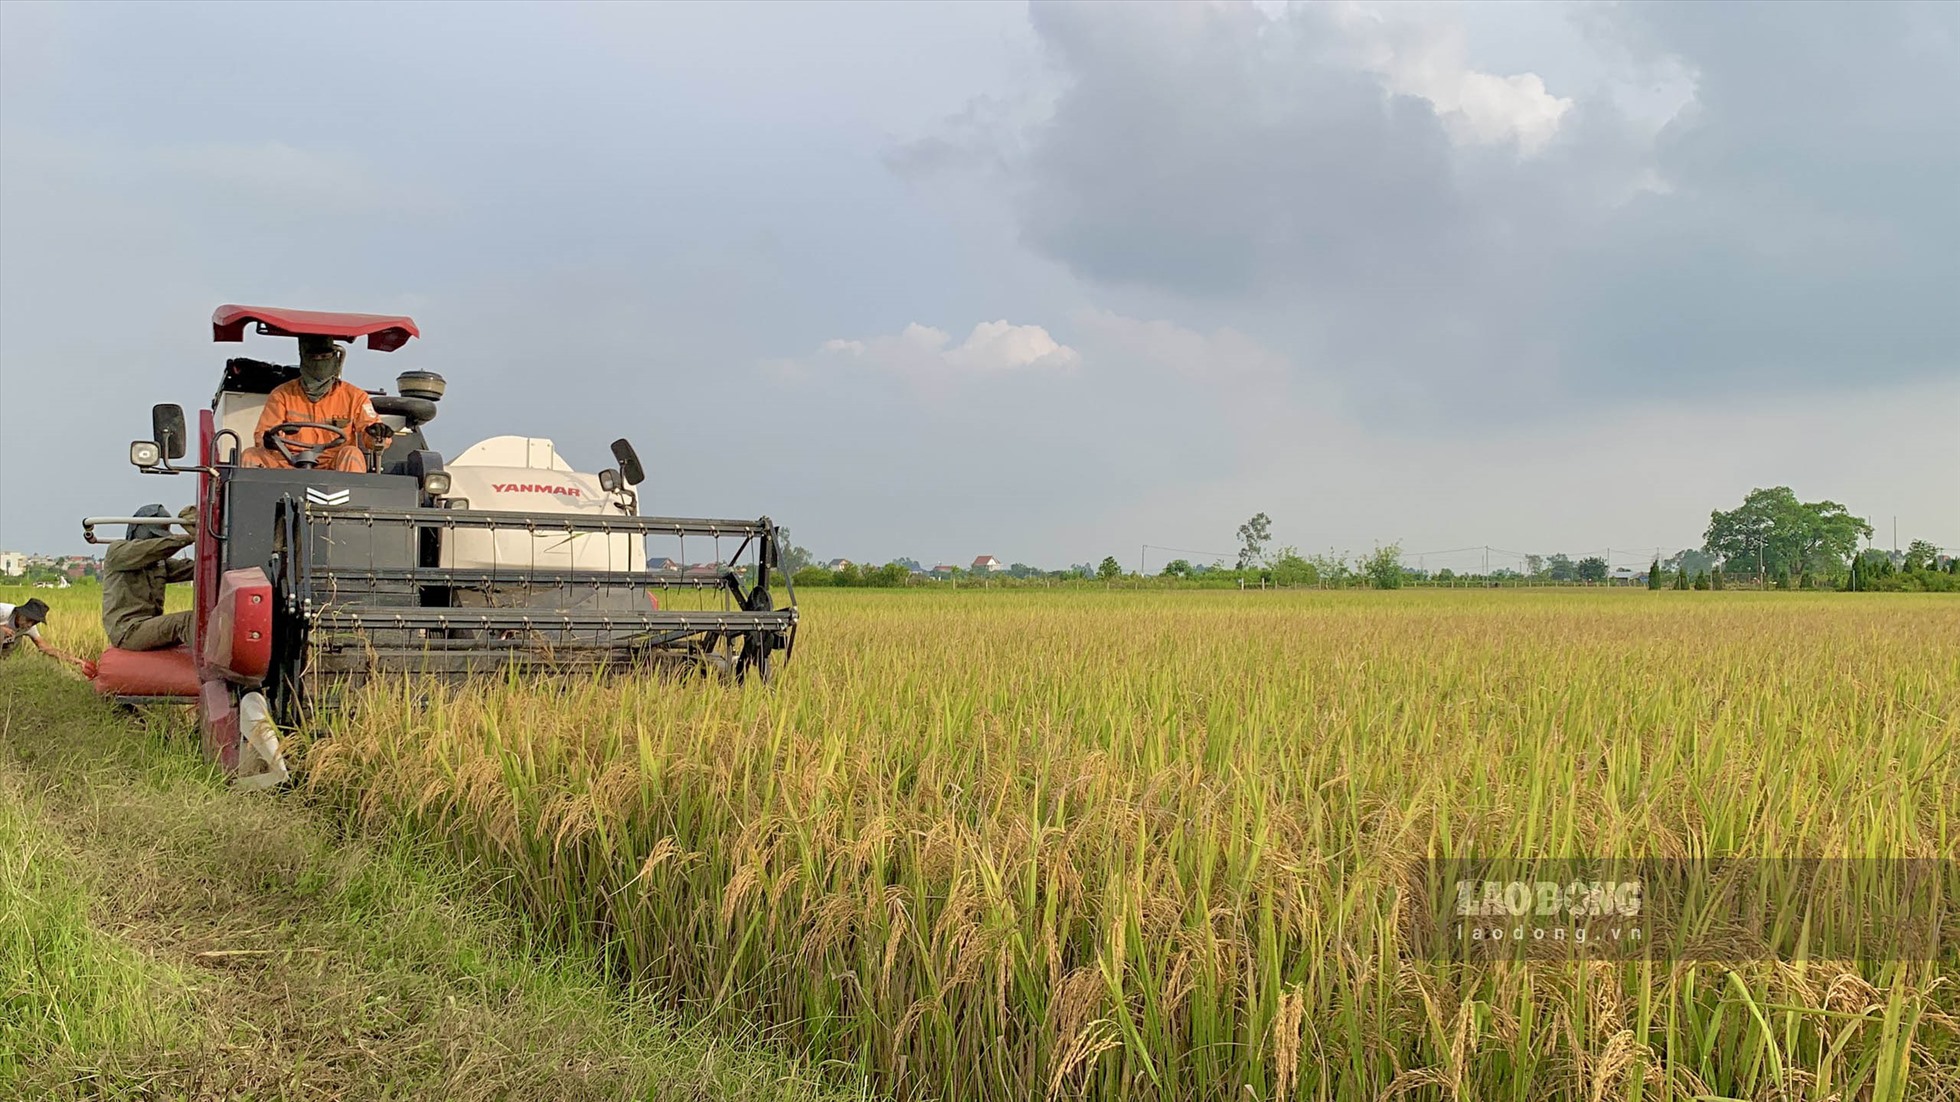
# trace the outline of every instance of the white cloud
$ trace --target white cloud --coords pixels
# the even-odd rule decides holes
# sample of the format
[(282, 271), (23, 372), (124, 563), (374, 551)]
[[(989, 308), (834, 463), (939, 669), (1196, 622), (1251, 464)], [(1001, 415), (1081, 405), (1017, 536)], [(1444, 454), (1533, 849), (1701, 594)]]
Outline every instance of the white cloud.
[(1352, 36), (1359, 66), (1380, 76), (1389, 91), (1426, 99), (1457, 144), (1498, 145), (1513, 142), (1526, 155), (1537, 153), (1557, 134), (1561, 119), (1574, 104), (1574, 99), (1551, 95), (1542, 77), (1532, 71), (1507, 76), (1476, 70), (1469, 65), (1467, 42), (1461, 28), (1447, 23), (1388, 22), (1380, 10), (1356, 6), (1337, 8), (1337, 20)]
[(977, 325), (964, 344), (947, 355), (947, 362), (953, 366), (973, 370), (988, 371), (1034, 367), (1066, 370), (1077, 365), (1081, 359), (1075, 350), (1057, 342), (1040, 326), (1014, 326), (1003, 319)]
[(820, 357), (861, 362), (888, 370), (907, 373), (944, 372), (979, 374), (1026, 370), (1067, 371), (1079, 365), (1081, 358), (1077, 350), (1058, 342), (1040, 325), (1015, 325), (1004, 319), (977, 324), (964, 342), (954, 346), (949, 332), (917, 323), (909, 324), (901, 333), (865, 339), (831, 339), (819, 346)]

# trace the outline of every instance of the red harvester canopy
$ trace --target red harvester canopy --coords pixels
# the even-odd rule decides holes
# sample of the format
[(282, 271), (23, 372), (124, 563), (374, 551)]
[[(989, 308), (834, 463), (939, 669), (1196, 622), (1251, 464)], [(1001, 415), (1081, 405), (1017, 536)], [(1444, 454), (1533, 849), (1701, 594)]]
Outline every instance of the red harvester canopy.
[(419, 329), (410, 317), (298, 310), (270, 307), (256, 307), (226, 304), (217, 308), (212, 317), (214, 342), (241, 342), (246, 323), (257, 323), (268, 336), (323, 336), (349, 340), (365, 336), (369, 349), (385, 352), (401, 348), (410, 338), (419, 336)]

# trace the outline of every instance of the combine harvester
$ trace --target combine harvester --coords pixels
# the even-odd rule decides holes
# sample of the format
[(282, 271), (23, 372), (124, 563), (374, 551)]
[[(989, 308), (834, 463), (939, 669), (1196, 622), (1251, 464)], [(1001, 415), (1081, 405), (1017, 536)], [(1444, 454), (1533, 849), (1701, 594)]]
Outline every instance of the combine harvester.
[[(779, 567), (780, 532), (772, 522), (639, 516), (640, 461), (626, 439), (611, 444), (616, 466), (591, 475), (572, 471), (549, 440), (506, 435), (478, 442), (447, 463), (423, 438), (446, 388), (439, 374), (410, 370), (397, 377), (397, 394), (369, 392), (380, 419), (367, 473), (317, 468), (323, 451), (347, 436), (337, 425), (288, 424), (252, 439), (269, 393), (299, 369), (243, 357), (228, 359), (210, 410), (200, 411), (195, 465), (178, 465), (189, 439), (181, 406), (154, 406), (152, 439), (131, 444), (130, 460), (146, 474), (197, 475), (193, 646), (160, 652), (105, 651), (98, 664), (97, 692), (128, 702), (177, 701), (198, 706), (205, 754), (246, 783), (266, 787), (285, 779), (276, 731), (300, 726), (315, 708), (373, 676), (396, 673), (442, 680), (492, 675), (513, 665), (552, 671), (675, 669), (769, 680), (777, 652), (787, 661), (798, 623), (793, 590)], [(420, 334), (411, 318), (226, 305), (212, 315), (215, 342), (241, 342), (247, 327), (272, 338), (327, 337), (390, 353)], [(292, 468), (241, 467), (238, 456), (255, 443), (277, 449)], [(679, 569), (649, 570), (648, 540), (677, 540)], [(183, 523), (166, 518), (92, 517), (84, 519), (84, 538), (97, 544), (99, 525)], [(307, 427), (341, 434), (319, 448), (296, 447), (293, 435)], [(689, 541), (712, 550), (709, 565), (686, 567)], [(777, 608), (769, 587), (780, 572), (788, 603)]]

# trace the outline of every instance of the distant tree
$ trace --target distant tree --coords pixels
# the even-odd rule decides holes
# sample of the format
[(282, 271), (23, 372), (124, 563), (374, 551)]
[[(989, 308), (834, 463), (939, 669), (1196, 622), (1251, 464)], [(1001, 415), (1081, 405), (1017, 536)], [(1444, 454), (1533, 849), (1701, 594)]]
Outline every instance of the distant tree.
[(1535, 554), (1526, 554), (1524, 558), (1525, 574), (1530, 577), (1538, 577), (1543, 571), (1545, 567), (1545, 561), (1543, 556)]
[(1932, 568), (1937, 558), (1939, 552), (1936, 546), (1923, 539), (1914, 539), (1905, 551), (1904, 570), (1915, 571)]
[(1647, 576), (1647, 588), (1652, 591), (1659, 591), (1662, 587), (1662, 569), (1658, 555), (1656, 555), (1650, 566)]
[(1282, 585), (1314, 585), (1318, 580), (1318, 572), (1314, 564), (1300, 556), (1296, 548), (1290, 546), (1281, 549), (1273, 561), (1271, 568), (1273, 582)]
[(1330, 549), (1328, 553), (1310, 556), (1307, 561), (1314, 571), (1319, 583), (1334, 586), (1344, 586), (1352, 579), (1354, 575), (1348, 564), (1348, 557), (1346, 553), (1337, 554)]
[(1691, 589), (1691, 579), (1688, 570), (1682, 567), (1677, 567), (1674, 574), (1672, 585), (1672, 589), (1679, 591), (1685, 591)]
[(780, 566), (793, 576), (797, 572), (814, 563), (815, 559), (808, 550), (795, 544), (791, 538), (791, 529), (787, 526), (778, 526), (777, 532), (780, 550)]
[(1265, 546), (1271, 539), (1270, 520), (1265, 513), (1259, 512), (1238, 528), (1237, 535), (1241, 548), (1238, 558), (1238, 568), (1244, 570), (1260, 565), (1263, 560)]
[(1551, 555), (1546, 561), (1546, 573), (1550, 580), (1561, 582), (1577, 581), (1579, 576), (1576, 566), (1567, 555), (1560, 553)]
[(876, 568), (865, 570), (862, 574), (862, 584), (883, 587), (898, 587), (907, 584), (911, 577), (911, 571), (903, 565), (895, 561)]
[(1703, 571), (1702, 573), (1697, 573), (1693, 581), (1693, 589), (1705, 591), (1711, 588), (1710, 575)]
[(1876, 549), (1866, 549), (1853, 560), (1859, 570), (1861, 580), (1868, 584), (1894, 573), (1891, 557), (1886, 552)]
[(1602, 582), (1607, 579), (1609, 572), (1609, 567), (1605, 559), (1598, 556), (1589, 556), (1576, 563), (1575, 570), (1578, 580), (1589, 582)]
[(901, 557), (893, 560), (892, 561), (906, 568), (909, 572), (916, 573), (923, 573), (927, 572), (925, 567), (915, 559)]
[(1724, 589), (1725, 585), (1725, 576), (1723, 570), (1717, 565), (1710, 574), (1711, 588), (1718, 591)]
[(1808, 567), (1826, 567), (1840, 562), (1855, 552), (1858, 538), (1871, 536), (1872, 528), (1861, 519), (1850, 515), (1843, 505), (1829, 501), (1801, 503), (1787, 486), (1752, 490), (1736, 510), (1712, 512), (1705, 538), (1706, 549), (1720, 557), (1728, 570), (1743, 569), (1767, 578)]
[(1662, 560), (1663, 572), (1669, 573), (1679, 570), (1685, 570), (1691, 578), (1695, 573), (1710, 569), (1718, 563), (1718, 558), (1704, 550), (1691, 548), (1680, 551)]
[(1105, 581), (1110, 581), (1121, 577), (1123, 573), (1122, 567), (1115, 557), (1110, 556), (1103, 559), (1096, 572), (1097, 577)]
[(1435, 577), (1438, 582), (1446, 582), (1453, 581), (1456, 576), (1452, 569), (1445, 567), (1438, 571)]
[(1038, 568), (1022, 563), (1017, 562), (1011, 564), (1007, 569), (1008, 576), (1018, 579), (1023, 579), (1039, 577), (1043, 572)]
[(1360, 570), (1376, 589), (1396, 589), (1401, 587), (1403, 579), (1400, 543), (1392, 543), (1377, 549), (1371, 554), (1360, 560)]
[(1161, 572), (1162, 576), (1177, 578), (1190, 578), (1194, 572), (1192, 565), (1186, 560), (1180, 558), (1168, 562)]

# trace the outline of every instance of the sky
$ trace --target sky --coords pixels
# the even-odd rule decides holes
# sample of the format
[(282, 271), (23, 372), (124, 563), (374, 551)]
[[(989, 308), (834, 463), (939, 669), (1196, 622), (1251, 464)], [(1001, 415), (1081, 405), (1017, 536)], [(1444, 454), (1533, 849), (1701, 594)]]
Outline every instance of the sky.
[(397, 353), (350, 352), (346, 377), (374, 388), (415, 367), (450, 380), (431, 443), (448, 454), (504, 432), (550, 437), (580, 470), (601, 467), (613, 437), (633, 438), (649, 471), (643, 507), (665, 515), (772, 516), (821, 558), (1066, 563), (1230, 555), (1238, 523), (1263, 510), (1279, 546), (1360, 553), (1393, 541), (1429, 568), (1480, 564), (1484, 545), (1515, 552), (1611, 553), (1616, 565), (1699, 544), (1710, 514), (1764, 485), (1843, 503), (1891, 538), (1960, 545), (1960, 4), (1863, 4), (339, 5), (35, 4), (0, 4), (0, 547), (80, 552), (79, 518), (189, 497), (191, 481), (138, 475), (125, 461), (155, 402), (206, 405), (227, 354), (293, 360), (289, 340), (212, 347), (207, 318), (221, 302), (414, 315), (425, 336)]

